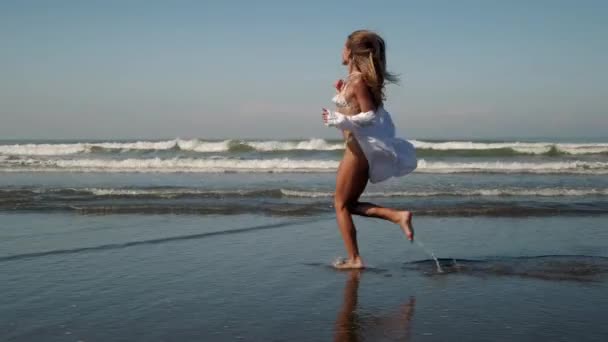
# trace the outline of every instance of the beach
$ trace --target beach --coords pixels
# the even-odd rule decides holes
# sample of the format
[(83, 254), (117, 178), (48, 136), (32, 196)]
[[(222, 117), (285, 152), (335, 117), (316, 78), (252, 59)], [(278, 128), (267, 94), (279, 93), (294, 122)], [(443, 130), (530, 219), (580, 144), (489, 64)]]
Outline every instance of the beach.
[(419, 169), (411, 175), (370, 186), (364, 195), (365, 200), (414, 211), (415, 244), (408, 242), (398, 226), (368, 218), (356, 218), (360, 249), (368, 268), (362, 271), (336, 271), (330, 264), (345, 253), (332, 210), (334, 173), (344, 145), (337, 141), (317, 139), (288, 140), (225, 140), (171, 139), (167, 140), (93, 141), (1, 141), (0, 145), (0, 341), (320, 341), (453, 341), (603, 341), (608, 335), (605, 319), (608, 309), (608, 141), (498, 141), (414, 140), (419, 158)]

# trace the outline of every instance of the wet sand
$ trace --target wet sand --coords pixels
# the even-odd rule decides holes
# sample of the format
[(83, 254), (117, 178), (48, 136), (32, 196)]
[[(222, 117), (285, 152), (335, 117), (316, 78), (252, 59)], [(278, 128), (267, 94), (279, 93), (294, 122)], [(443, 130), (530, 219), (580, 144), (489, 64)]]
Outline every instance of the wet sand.
[(271, 217), (252, 215), (209, 216), (187, 215), (82, 215), (62, 213), (0, 213), (0, 292), (0, 341), (234, 341), (386, 340), (435, 341), (457, 340), (476, 341), (602, 341), (608, 333), (604, 320), (608, 311), (608, 249), (608, 220), (605, 216), (513, 218), (477, 217), (468, 218), (420, 217), (416, 220), (417, 238), (438, 256), (444, 273), (439, 273), (433, 260), (417, 245), (408, 243), (398, 227), (369, 219), (357, 219), (361, 251), (370, 268), (359, 272), (334, 270), (328, 265), (344, 252), (332, 215), (301, 217)]

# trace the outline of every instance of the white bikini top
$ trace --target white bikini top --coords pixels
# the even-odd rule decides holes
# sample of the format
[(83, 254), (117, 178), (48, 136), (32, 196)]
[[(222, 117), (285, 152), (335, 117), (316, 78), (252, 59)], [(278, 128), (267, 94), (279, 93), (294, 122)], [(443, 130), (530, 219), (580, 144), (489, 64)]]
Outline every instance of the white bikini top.
[(348, 105), (348, 104), (342, 93), (338, 93), (332, 98), (332, 102), (338, 107), (347, 107)]
[(348, 86), (350, 80), (353, 74), (350, 74), (345, 82), (341, 90), (332, 98), (332, 102), (338, 107), (340, 108), (347, 107), (353, 107), (346, 99), (344, 95)]

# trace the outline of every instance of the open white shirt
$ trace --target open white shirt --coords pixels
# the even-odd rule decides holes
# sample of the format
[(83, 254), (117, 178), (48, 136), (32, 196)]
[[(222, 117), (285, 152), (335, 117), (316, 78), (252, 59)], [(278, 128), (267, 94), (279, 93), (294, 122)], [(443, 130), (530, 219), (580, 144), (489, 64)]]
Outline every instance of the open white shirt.
[[(381, 106), (374, 111), (369, 111), (350, 116), (334, 111), (328, 111), (327, 126), (335, 127), (341, 130), (347, 130), (351, 132), (358, 142), (368, 161), (370, 182), (377, 183), (392, 177), (399, 177), (413, 172), (417, 166), (417, 160), (414, 146), (409, 141), (395, 137), (395, 128), (390, 114)], [(333, 102), (343, 106), (345, 102), (341, 93), (334, 97)]]

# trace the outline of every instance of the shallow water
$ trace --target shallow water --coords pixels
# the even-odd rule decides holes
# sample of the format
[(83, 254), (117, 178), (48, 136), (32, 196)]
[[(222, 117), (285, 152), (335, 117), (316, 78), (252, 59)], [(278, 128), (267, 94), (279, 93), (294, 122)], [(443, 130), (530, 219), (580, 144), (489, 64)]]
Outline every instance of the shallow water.
[(368, 219), (358, 219), (362, 253), (370, 268), (361, 272), (337, 271), (328, 266), (336, 256), (342, 255), (342, 245), (332, 217), (291, 218), (250, 215), (213, 216), (137, 215), (86, 216), (70, 214), (14, 213), (1, 215), (0, 264), (0, 339), (10, 341), (149, 340), (332, 340), (402, 340), (439, 341), (455, 339), (513, 341), (561, 340), (600, 341), (608, 334), (604, 320), (608, 310), (606, 274), (608, 233), (606, 217), (505, 218), (444, 218), (422, 217), (416, 220), (416, 235), (438, 254), (445, 272), (437, 275), (433, 263), (420, 248), (407, 242), (398, 227)]

